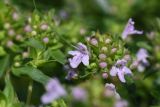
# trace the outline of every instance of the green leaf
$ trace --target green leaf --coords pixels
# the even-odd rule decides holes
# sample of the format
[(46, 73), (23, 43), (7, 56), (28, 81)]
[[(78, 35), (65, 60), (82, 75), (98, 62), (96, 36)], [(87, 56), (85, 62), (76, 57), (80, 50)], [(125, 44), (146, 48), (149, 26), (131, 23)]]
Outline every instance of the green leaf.
[(14, 107), (12, 106), (16, 107), (20, 107), (20, 102), (19, 102), (13, 87), (8, 74), (7, 76), (6, 74), (5, 81), (5, 88), (3, 92), (5, 96), (7, 99), (7, 107)]
[(4, 94), (0, 91), (0, 107), (6, 107), (7, 101), (7, 100)]
[(45, 48), (42, 42), (39, 41), (33, 38), (30, 38), (27, 42), (26, 44), (36, 49), (43, 50)]
[(27, 75), (34, 80), (38, 82), (43, 84), (44, 85), (49, 81), (50, 77), (49, 77), (43, 73), (39, 70), (33, 67), (29, 66), (24, 66), (26, 67), (14, 68), (12, 70), (13, 74), (17, 76), (23, 75)]
[(152, 47), (146, 43), (144, 42), (138, 42), (137, 45), (139, 47), (141, 47), (151, 51), (152, 49)]
[(0, 48), (0, 56), (2, 56), (6, 55), (6, 53), (3, 47), (1, 45)]
[(66, 59), (64, 54), (59, 50), (51, 50), (50, 55), (50, 56), (58, 62), (62, 64), (65, 64), (66, 63)]
[(0, 66), (1, 64), (0, 71), (0, 77), (1, 77), (7, 68), (9, 64), (9, 55), (7, 55), (1, 59), (0, 60)]

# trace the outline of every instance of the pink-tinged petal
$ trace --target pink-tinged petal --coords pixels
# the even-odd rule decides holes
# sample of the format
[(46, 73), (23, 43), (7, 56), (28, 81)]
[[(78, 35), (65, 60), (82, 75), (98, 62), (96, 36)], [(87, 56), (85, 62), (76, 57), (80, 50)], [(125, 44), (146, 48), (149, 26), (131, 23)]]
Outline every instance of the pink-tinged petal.
[(72, 68), (77, 68), (80, 63), (81, 63), (83, 55), (80, 53), (78, 55), (74, 56), (74, 57), (69, 59), (70, 65)]
[(82, 63), (87, 66), (88, 64), (89, 66), (89, 56), (88, 55), (84, 55), (82, 58)]
[(110, 71), (110, 75), (112, 76), (116, 76), (116, 75), (118, 72), (118, 68), (117, 68), (114, 66), (113, 66)]
[(126, 81), (124, 77), (124, 72), (120, 72), (122, 71), (118, 72), (118, 77), (121, 82), (125, 83)]
[(70, 51), (67, 53), (74, 56), (79, 54), (81, 52), (77, 51)]

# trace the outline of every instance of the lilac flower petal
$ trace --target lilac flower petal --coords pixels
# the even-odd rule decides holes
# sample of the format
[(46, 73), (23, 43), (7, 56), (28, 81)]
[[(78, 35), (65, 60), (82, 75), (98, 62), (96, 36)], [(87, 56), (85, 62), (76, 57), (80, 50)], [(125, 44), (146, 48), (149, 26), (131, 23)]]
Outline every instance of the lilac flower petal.
[(77, 50), (75, 51), (69, 51), (68, 53), (73, 56), (73, 58), (69, 58), (69, 62), (71, 67), (73, 68), (77, 68), (78, 66), (81, 62), (85, 65), (87, 65), (85, 66), (89, 65), (89, 53), (86, 46), (84, 44), (80, 43), (78, 43)]
[(82, 58), (82, 63), (87, 66), (88, 64), (89, 66), (89, 56), (88, 55), (84, 55)]
[(48, 92), (44, 94), (41, 98), (42, 103), (44, 104), (48, 104), (52, 102), (53, 101), (58, 98), (57, 94), (51, 93), (52, 92)]
[(61, 85), (57, 79), (51, 79), (46, 86), (46, 91), (47, 91), (41, 98), (42, 103), (46, 104), (50, 103), (58, 98), (62, 96), (65, 96), (66, 95), (66, 91), (65, 90)]
[(128, 21), (128, 22), (122, 34), (122, 39), (126, 39), (128, 35), (137, 34), (143, 34), (143, 31), (136, 30), (134, 27), (134, 21), (130, 18)]
[(113, 66), (110, 71), (110, 75), (112, 76), (116, 76), (116, 75), (118, 71), (118, 69), (114, 66)]
[(72, 68), (77, 68), (80, 63), (81, 63), (83, 55), (79, 53), (79, 54), (75, 56), (71, 59), (72, 58), (69, 59), (70, 65)]
[(121, 82), (125, 83), (126, 81), (124, 77), (124, 72), (118, 72), (117, 75), (118, 73), (118, 77)]
[(67, 53), (74, 56), (79, 54), (81, 52), (77, 51), (70, 51)]
[(123, 68), (123, 72), (126, 74), (132, 74), (131, 70), (127, 67), (125, 65)]
[(138, 60), (140, 61), (147, 58), (149, 56), (147, 50), (143, 48), (139, 49), (139, 50), (136, 55)]

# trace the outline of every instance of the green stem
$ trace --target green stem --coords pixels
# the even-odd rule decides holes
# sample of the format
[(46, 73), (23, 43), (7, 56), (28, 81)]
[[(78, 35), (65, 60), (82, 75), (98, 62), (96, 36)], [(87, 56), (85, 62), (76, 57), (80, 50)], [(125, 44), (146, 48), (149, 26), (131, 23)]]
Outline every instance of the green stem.
[(31, 99), (32, 95), (33, 85), (33, 80), (30, 80), (28, 88), (28, 91), (26, 103), (26, 107), (28, 107), (30, 104)]

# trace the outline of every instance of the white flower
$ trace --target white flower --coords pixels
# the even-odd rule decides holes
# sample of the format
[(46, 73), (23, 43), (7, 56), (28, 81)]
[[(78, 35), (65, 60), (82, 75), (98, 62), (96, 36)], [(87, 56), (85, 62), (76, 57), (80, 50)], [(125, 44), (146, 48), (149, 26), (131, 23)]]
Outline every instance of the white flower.
[(86, 46), (84, 44), (80, 43), (78, 43), (77, 50), (73, 51), (70, 51), (67, 53), (73, 56), (73, 58), (69, 58), (69, 62), (71, 67), (73, 68), (77, 68), (80, 63), (82, 62), (85, 66), (89, 65), (89, 53)]
[(119, 80), (122, 82), (126, 82), (124, 75), (129, 75), (127, 74), (131, 75), (132, 74), (131, 70), (127, 67), (126, 68), (126, 63), (127, 63), (123, 58), (122, 60), (118, 60), (115, 65), (111, 68), (110, 73), (111, 76), (115, 76), (118, 75)]

